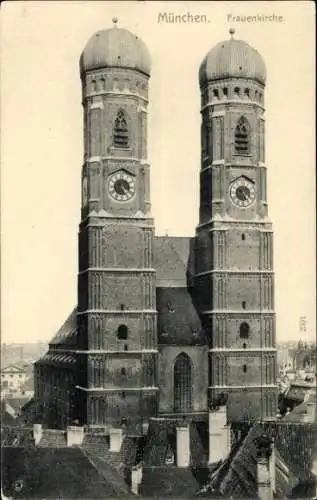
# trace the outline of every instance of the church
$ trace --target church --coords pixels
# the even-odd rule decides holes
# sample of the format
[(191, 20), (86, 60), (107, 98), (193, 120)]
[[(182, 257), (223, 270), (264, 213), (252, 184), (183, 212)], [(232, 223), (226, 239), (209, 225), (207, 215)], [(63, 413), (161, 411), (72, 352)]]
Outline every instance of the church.
[(193, 237), (155, 236), (155, 221), (151, 212), (150, 181), (151, 168), (147, 153), (148, 139), (148, 106), (150, 95), (151, 56), (144, 42), (126, 29), (120, 28), (115, 18), (113, 27), (98, 32), (89, 39), (80, 57), (84, 138), (84, 156), (81, 171), (82, 198), (78, 240), (78, 303), (49, 344), (48, 352), (35, 363), (35, 400), (42, 424), (48, 428), (65, 429), (70, 426), (104, 432), (109, 435), (145, 435), (150, 425), (160, 429), (175, 426), (178, 435), (184, 435), (188, 425), (207, 425), (214, 440), (227, 438), (218, 428), (224, 429), (228, 424), (264, 422), (275, 419), (277, 410), (276, 340), (274, 302), (273, 233), (267, 204), (267, 166), (265, 162), (265, 99), (266, 67), (261, 55), (246, 42), (236, 39), (231, 29), (229, 38), (210, 49), (200, 64), (198, 77), (201, 100), (201, 148), (199, 220)]

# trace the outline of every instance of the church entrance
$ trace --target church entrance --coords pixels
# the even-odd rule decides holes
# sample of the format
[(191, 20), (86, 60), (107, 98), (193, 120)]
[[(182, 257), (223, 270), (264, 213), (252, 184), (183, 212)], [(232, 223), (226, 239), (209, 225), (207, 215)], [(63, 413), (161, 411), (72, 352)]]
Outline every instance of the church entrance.
[(183, 353), (177, 356), (174, 366), (174, 412), (184, 412), (192, 410), (192, 366), (191, 361), (188, 355)]

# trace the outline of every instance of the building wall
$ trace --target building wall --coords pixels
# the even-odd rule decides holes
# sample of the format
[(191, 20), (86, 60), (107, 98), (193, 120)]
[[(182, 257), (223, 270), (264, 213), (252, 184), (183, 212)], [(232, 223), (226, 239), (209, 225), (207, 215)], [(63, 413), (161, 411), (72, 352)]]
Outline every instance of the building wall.
[(166, 413), (174, 412), (174, 364), (177, 357), (180, 353), (185, 353), (189, 356), (192, 363), (192, 411), (197, 412), (207, 411), (207, 398), (208, 376), (208, 346), (164, 346), (160, 345), (159, 350), (158, 382), (159, 390), (159, 413)]

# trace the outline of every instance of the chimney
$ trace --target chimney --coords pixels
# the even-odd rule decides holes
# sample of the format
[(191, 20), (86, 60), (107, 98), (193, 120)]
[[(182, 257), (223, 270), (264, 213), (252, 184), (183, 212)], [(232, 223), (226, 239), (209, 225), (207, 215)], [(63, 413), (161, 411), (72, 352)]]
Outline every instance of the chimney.
[(33, 438), (36, 446), (38, 445), (42, 437), (43, 433), (42, 424), (33, 424)]
[(74, 426), (68, 426), (67, 429), (67, 445), (68, 447), (75, 446), (79, 446), (83, 443), (84, 435), (84, 427)]
[(189, 425), (183, 425), (176, 428), (176, 463), (177, 467), (181, 467), (184, 468), (189, 467), (190, 463), (190, 448), (189, 429)]
[(122, 443), (123, 441), (123, 432), (122, 428), (110, 428), (110, 452), (120, 452)]
[(275, 467), (275, 463), (273, 462), (275, 454), (273, 451), (272, 440), (268, 435), (264, 434), (255, 439), (256, 450), (257, 452), (256, 456), (257, 462), (257, 482), (258, 496), (260, 500), (273, 500), (273, 488), (275, 481), (275, 470), (273, 471), (273, 465)]
[(225, 404), (221, 404), (220, 406), (215, 407), (209, 411), (209, 464), (213, 464), (223, 460), (227, 457), (230, 452), (231, 443), (230, 442), (230, 425), (227, 424), (227, 409)]
[(142, 481), (143, 469), (141, 464), (138, 464), (132, 468), (131, 475), (131, 490), (133, 494), (138, 495), (139, 493), (139, 486)]
[(275, 449), (276, 451), (275, 445), (274, 438), (271, 438), (271, 454), (269, 460), (269, 465), (271, 481), (272, 489), (273, 493), (277, 492), (276, 491), (276, 479), (275, 470), (276, 460), (276, 456)]

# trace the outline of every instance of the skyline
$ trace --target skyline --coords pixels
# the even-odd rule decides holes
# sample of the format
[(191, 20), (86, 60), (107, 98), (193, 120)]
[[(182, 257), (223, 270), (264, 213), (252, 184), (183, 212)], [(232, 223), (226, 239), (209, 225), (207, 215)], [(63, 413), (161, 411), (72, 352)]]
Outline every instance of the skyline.
[[(109, 2), (51, 3), (18, 2), (6, 4), (3, 10), (2, 47), (3, 66), (1, 91), (2, 103), (2, 222), (3, 254), (2, 263), (3, 329), (2, 342), (49, 341), (76, 304), (77, 282), (77, 234), (80, 215), (80, 173), (83, 151), (81, 92), (78, 61), (85, 44), (96, 31), (112, 27), (112, 16), (118, 17), (118, 24), (139, 36), (146, 44), (152, 56), (152, 75), (150, 81), (149, 126), (149, 162), (151, 166), (152, 213), (155, 219), (157, 236), (167, 234), (179, 236), (193, 235), (198, 219), (198, 207), (200, 152), (200, 99), (198, 83), (198, 68), (204, 56), (216, 43), (229, 38), (229, 28), (235, 27), (235, 37), (246, 41), (260, 52), (266, 63), (268, 76), (266, 90), (266, 154), (268, 170), (268, 190), (269, 214), (273, 221), (277, 326), (277, 341), (292, 340), (315, 340), (315, 212), (314, 123), (314, 22), (308, 1), (296, 7), (290, 2), (244, 2), (244, 9), (255, 13), (273, 9), (286, 19), (280, 24), (232, 25), (225, 20), (228, 13), (237, 14), (243, 10), (240, 3), (168, 3), (168, 10), (176, 12), (191, 11), (206, 15), (211, 23), (199, 24), (163, 24), (157, 22), (158, 14), (166, 9), (166, 3), (130, 3), (128, 8)], [(299, 332), (299, 319), (302, 315), (307, 318), (307, 333)]]

